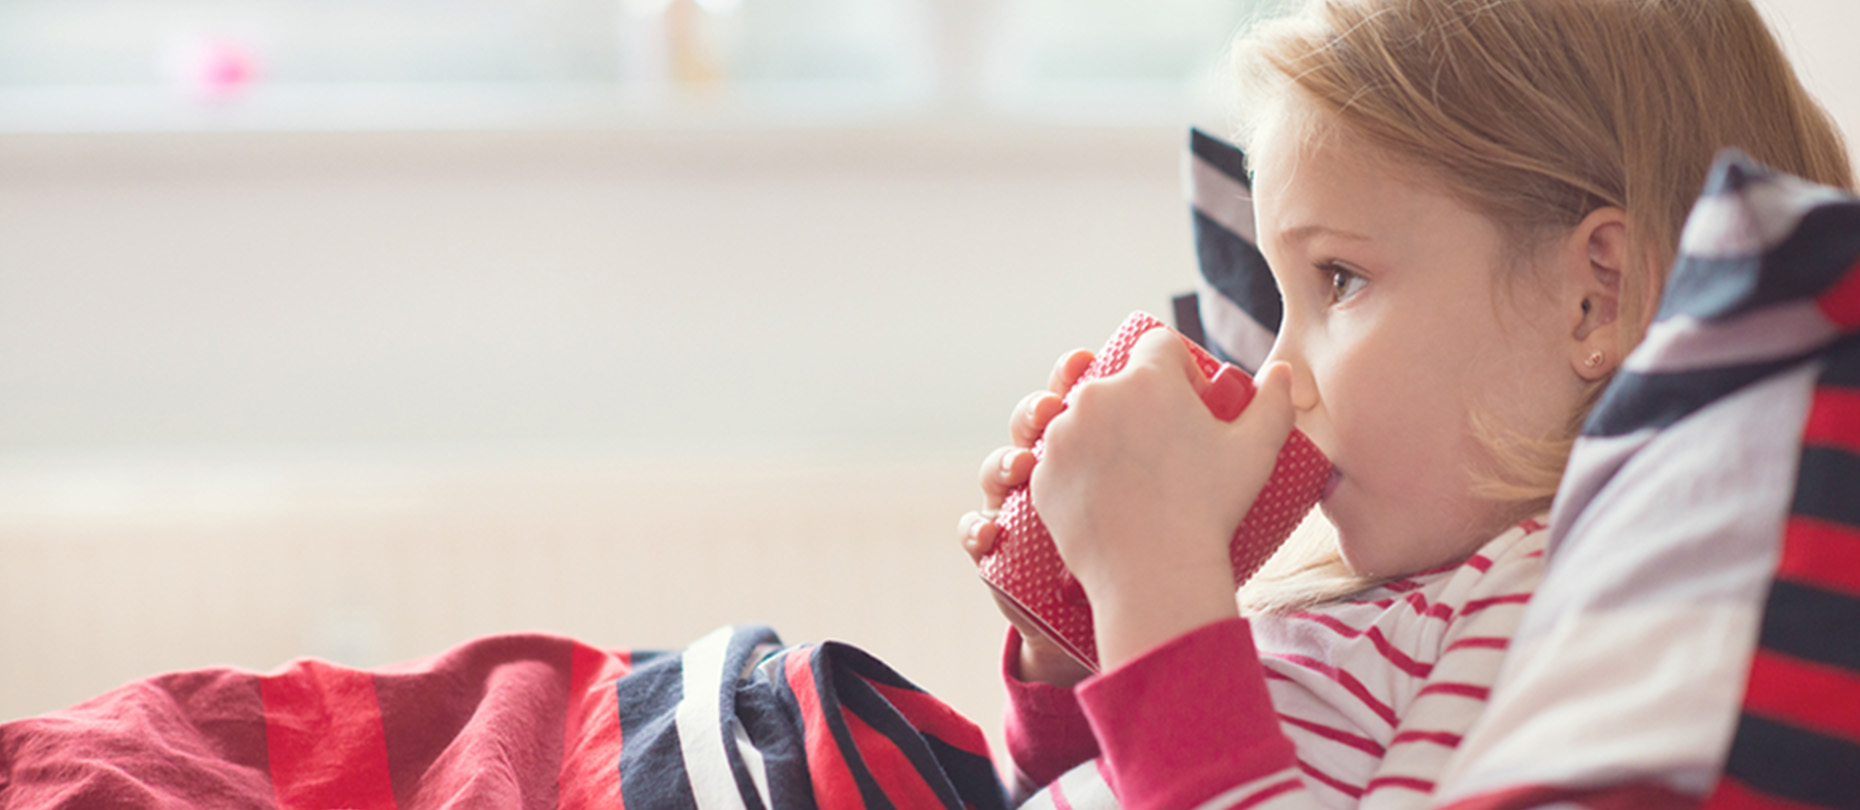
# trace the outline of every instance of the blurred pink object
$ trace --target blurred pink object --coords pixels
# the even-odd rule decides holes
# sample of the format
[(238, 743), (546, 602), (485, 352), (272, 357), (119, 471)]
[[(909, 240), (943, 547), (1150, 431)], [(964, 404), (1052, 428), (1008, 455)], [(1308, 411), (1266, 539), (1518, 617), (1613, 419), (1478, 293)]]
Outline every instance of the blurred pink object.
[(260, 69), (256, 48), (243, 39), (224, 35), (195, 33), (172, 38), (165, 49), (163, 63), (168, 80), (190, 97), (205, 103), (224, 103), (240, 98), (259, 77)]

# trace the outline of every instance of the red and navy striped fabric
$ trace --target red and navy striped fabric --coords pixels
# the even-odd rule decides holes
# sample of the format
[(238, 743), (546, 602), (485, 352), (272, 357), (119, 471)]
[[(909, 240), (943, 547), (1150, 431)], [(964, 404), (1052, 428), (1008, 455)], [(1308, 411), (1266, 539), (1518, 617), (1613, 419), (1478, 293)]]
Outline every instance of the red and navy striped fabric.
[[(1860, 336), (1860, 202), (1848, 201), (1809, 211), (1790, 239), (1764, 256), (1764, 263), (1791, 261), (1801, 269), (1789, 275), (1799, 289), (1778, 291), (1805, 297), (1842, 335), (1825, 353), (1803, 431), (1800, 465), (1777, 570), (1767, 598), (1740, 716), (1722, 778), (1708, 805), (1715, 808), (1860, 808)], [(1773, 180), (1761, 171), (1731, 179), (1746, 186)]]
[(230, 668), (175, 673), (142, 680), (61, 712), (0, 725), (0, 808), (106, 807), (295, 808), (699, 808), (1004, 807), (981, 730), (871, 657), (843, 643), (786, 647), (765, 627), (721, 629), (681, 652), (601, 651), (558, 636), (514, 635), (480, 638), (431, 659), (366, 672), (306, 659), (264, 675)]
[[(1666, 427), (1736, 390), (1780, 371), (1826, 355), (1831, 345), (1860, 327), (1860, 292), (1849, 251), (1860, 249), (1860, 210), (1853, 200), (1832, 190), (1769, 171), (1732, 149), (1718, 161), (1690, 219), (1647, 346), (1637, 351), (1609, 385), (1584, 428), (1585, 437), (1607, 437)], [(1725, 346), (1739, 341), (1749, 347), (1741, 352)]]
[[(1695, 211), (1649, 342), (1665, 343), (1659, 362), (1629, 364), (1605, 395), (1584, 431), (1590, 438), (1661, 429), (1740, 388), (1806, 362), (1819, 364), (1818, 376), (1801, 436), (1800, 460), (1777, 568), (1765, 599), (1758, 639), (1723, 774), (1707, 806), (1727, 808), (1860, 808), (1860, 333), (1860, 200), (1775, 173), (1734, 152), (1721, 158)], [(1738, 355), (1743, 362), (1701, 364), (1696, 357)]]
[[(612, 806), (618, 745), (611, 687), (630, 667), (627, 654), (598, 651), (561, 638), (531, 635), (482, 638), (430, 659), (376, 671), (360, 671), (306, 659), (265, 674), (226, 668), (173, 673), (138, 681), (64, 711), (0, 725), (0, 807), (402, 808), (444, 805), (526, 808)], [(585, 767), (604, 758), (606, 767)]]
[(979, 728), (865, 652), (838, 642), (783, 648), (771, 630), (741, 626), (716, 631), (675, 656), (659, 656), (617, 683), (624, 745), (617, 763), (625, 801), (631, 807), (821, 808), (1002, 808), (1006, 801)]

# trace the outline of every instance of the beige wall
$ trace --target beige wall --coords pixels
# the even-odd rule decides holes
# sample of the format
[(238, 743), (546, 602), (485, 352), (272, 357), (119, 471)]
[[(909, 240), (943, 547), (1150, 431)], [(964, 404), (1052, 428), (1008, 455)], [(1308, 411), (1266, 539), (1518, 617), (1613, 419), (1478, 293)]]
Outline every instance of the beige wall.
[(1860, 50), (1855, 50), (1850, 33), (1860, 29), (1860, 5), (1846, 0), (1755, 0), (1790, 53), (1805, 84), (1830, 109), (1852, 144), (1860, 135)]
[(1177, 187), (1181, 131), (1049, 129), (912, 122), (868, 128), (635, 130), (580, 133), (287, 135), (267, 134), (12, 136), (0, 140), (0, 285), (0, 367), (7, 403), (0, 448), (55, 450), (135, 444), (502, 444), (656, 450), (941, 447), (998, 427), (1002, 399), (1041, 379), (1051, 356), (1191, 280), (1187, 219)]
[(1178, 189), (1179, 131), (903, 124), (868, 129), (393, 135), (10, 136), (0, 144), (0, 652), (0, 719), (49, 710), (154, 671), (224, 662), (263, 669), (307, 653), (363, 666), (422, 655), (480, 634), (528, 628), (567, 633), (602, 646), (676, 647), (725, 622), (766, 622), (796, 641), (838, 637), (862, 644), (994, 729), (1000, 620), (952, 536), (982, 456), (1005, 436), (1005, 415), (1065, 348), (1102, 340), (1131, 308), (1159, 310), (1193, 279), (1187, 220)]
[[(970, 499), (972, 459), (733, 459), (717, 467), (685, 460), (654, 464), (607, 460), (489, 461), (409, 465), (378, 461), (355, 465), (251, 464), (145, 470), (153, 479), (125, 483), (141, 504), (114, 513), (13, 515), (0, 528), (0, 720), (50, 710), (153, 672), (223, 663), (266, 669), (303, 654), (364, 666), (425, 655), (481, 634), (525, 630), (563, 633), (602, 647), (676, 648), (725, 623), (764, 623), (794, 642), (839, 638), (859, 644), (995, 731), (1000, 619), (951, 537), (955, 516)], [(8, 489), (42, 487), (43, 471), (0, 476)]]

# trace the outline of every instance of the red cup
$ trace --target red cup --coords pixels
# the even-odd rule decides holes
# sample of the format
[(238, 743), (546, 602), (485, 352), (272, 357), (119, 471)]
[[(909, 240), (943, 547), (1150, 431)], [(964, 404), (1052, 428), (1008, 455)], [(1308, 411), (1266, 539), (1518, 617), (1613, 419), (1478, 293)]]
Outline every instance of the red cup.
[[(1033, 508), (1026, 485), (1011, 490), (997, 519), (1000, 529), (994, 549), (980, 561), (980, 575), (1026, 619), (1091, 671), (1098, 671), (1091, 607), (1081, 587), (1064, 567), (1050, 534)], [(1274, 471), (1234, 534), (1229, 550), (1236, 587), (1245, 582), (1274, 553), (1318, 501), (1333, 470), (1329, 461), (1304, 434), (1294, 429), (1279, 454)], [(1183, 338), (1210, 384), (1203, 396), (1211, 411), (1224, 421), (1236, 418), (1254, 394), (1253, 382), (1237, 367), (1217, 361), (1202, 348)], [(1081, 376), (1079, 382), (1108, 376), (1123, 368), (1138, 337), (1151, 329), (1168, 327), (1144, 312), (1132, 313)], [(1043, 439), (1031, 448), (1036, 457), (1043, 455)]]

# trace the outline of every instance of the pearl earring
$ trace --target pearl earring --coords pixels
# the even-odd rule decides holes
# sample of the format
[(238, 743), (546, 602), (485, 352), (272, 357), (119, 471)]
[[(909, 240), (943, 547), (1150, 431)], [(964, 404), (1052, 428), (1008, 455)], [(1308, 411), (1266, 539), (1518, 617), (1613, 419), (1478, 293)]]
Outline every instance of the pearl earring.
[(1585, 359), (1585, 367), (1592, 369), (1600, 367), (1604, 359), (1603, 353), (1599, 350), (1595, 350)]

